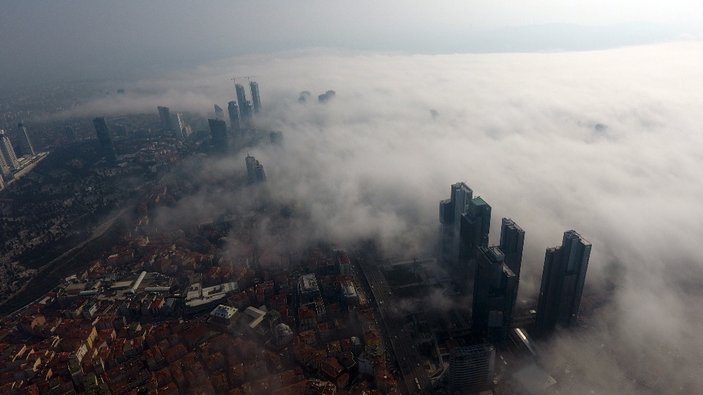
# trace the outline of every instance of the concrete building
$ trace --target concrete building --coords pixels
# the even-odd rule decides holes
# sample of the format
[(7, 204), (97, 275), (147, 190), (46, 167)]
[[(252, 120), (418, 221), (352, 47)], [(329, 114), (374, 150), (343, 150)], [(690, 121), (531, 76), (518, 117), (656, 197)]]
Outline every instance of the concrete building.
[(97, 136), (101, 153), (105, 156), (108, 161), (115, 162), (116, 160), (116, 152), (112, 140), (111, 134), (104, 117), (96, 117), (93, 121)]
[(517, 294), (518, 279), (505, 262), (505, 256), (499, 247), (487, 247), (479, 246), (473, 297), (472, 320), (472, 333), (483, 337), (493, 342), (502, 342), (507, 338), (512, 324), (512, 314)]
[(298, 291), (301, 304), (306, 303), (310, 303), (314, 301), (320, 297), (320, 289), (316, 277), (314, 273), (311, 273), (300, 276), (298, 282)]
[(439, 209), (440, 222), (442, 225), (440, 247), (440, 255), (445, 262), (457, 262), (459, 254), (459, 242), (460, 220), (462, 215), (466, 212), (469, 202), (473, 196), (473, 191), (464, 182), (459, 182), (452, 185), (450, 191), (450, 198), (440, 202)]
[(451, 394), (472, 394), (491, 388), (495, 365), (495, 348), (489, 344), (477, 344), (468, 346), (458, 347), (453, 349), (450, 354), (449, 365), (449, 389)]
[(19, 140), (17, 145), (21, 156), (29, 156), (31, 157), (36, 155), (36, 153), (30, 139), (26, 128), (23, 123), (18, 123), (18, 138)]
[(246, 125), (250, 124), (251, 116), (251, 110), (250, 105), (247, 100), (245, 90), (243, 86), (239, 84), (235, 84), (235, 89), (239, 111), (241, 117), (241, 121)]
[(247, 170), (247, 179), (249, 184), (254, 184), (261, 183), (266, 181), (266, 175), (262, 164), (257, 160), (253, 156), (247, 155), (245, 159), (246, 166)]
[(261, 103), (259, 90), (258, 83), (254, 81), (250, 82), (250, 88), (252, 97), (253, 107), (254, 113), (259, 113), (261, 110)]
[(240, 122), (239, 109), (237, 103), (234, 101), (230, 101), (228, 104), (228, 112), (230, 123), (230, 127), (233, 135), (235, 139), (235, 144), (237, 141), (240, 136), (241, 126)]
[(170, 110), (168, 107), (159, 106), (157, 107), (160, 119), (161, 124), (161, 128), (166, 131), (172, 130), (172, 126)]
[(557, 325), (568, 327), (575, 324), (578, 314), (592, 245), (574, 230), (564, 232), (562, 246), (546, 249), (544, 267), (541, 282), (536, 322), (539, 335), (549, 335)]
[(208, 122), (211, 133), (212, 143), (216, 151), (223, 152), (227, 150), (228, 146), (228, 136), (226, 124), (224, 121), (216, 119), (208, 119)]
[(15, 151), (9, 138), (6, 134), (4, 130), (0, 129), (0, 153), (4, 158), (6, 164), (9, 168), (14, 170), (19, 168), (19, 163)]
[(481, 197), (477, 197), (470, 200), (466, 211), (461, 217), (460, 231), (459, 231), (461, 243), (459, 253), (460, 260), (465, 260), (477, 256), (477, 248), (481, 246), (487, 247), (490, 228), (491, 216), (491, 207)]
[(522, 257), (523, 252), (525, 232), (511, 219), (507, 218), (503, 218), (501, 223), (500, 244), (500, 249), (505, 255), (505, 262), (515, 275), (519, 278), (520, 274)]

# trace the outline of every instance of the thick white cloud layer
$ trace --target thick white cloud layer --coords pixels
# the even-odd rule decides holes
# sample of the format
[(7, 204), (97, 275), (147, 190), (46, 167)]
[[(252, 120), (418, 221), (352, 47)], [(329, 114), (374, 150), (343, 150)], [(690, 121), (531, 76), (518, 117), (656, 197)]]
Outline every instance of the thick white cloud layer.
[[(526, 54), (451, 55), (414, 55), (329, 52), (312, 52), (232, 59), (154, 81), (142, 81), (127, 89), (127, 95), (88, 104), (77, 113), (155, 111), (156, 105), (168, 105), (174, 110), (209, 111), (215, 101), (221, 106), (233, 97), (230, 75), (256, 74), (266, 112), (260, 124), (285, 133), (283, 148), (265, 147), (252, 152), (264, 165), (274, 194), (284, 199), (294, 198), (311, 213), (311, 236), (323, 236), (342, 242), (369, 235), (380, 235), (387, 250), (412, 254), (426, 252), (433, 244), (437, 229), (438, 201), (448, 196), (450, 184), (463, 179), (493, 207), (491, 242), (496, 243), (501, 216), (511, 217), (527, 231), (521, 297), (534, 297), (538, 284), (545, 247), (559, 245), (563, 231), (574, 228), (594, 244), (586, 287), (599, 290), (608, 280), (617, 286), (607, 306), (594, 312), (582, 342), (567, 337), (549, 346), (563, 353), (602, 344), (618, 345), (614, 352), (583, 351), (583, 378), (575, 392), (597, 388), (636, 392), (646, 390), (703, 391), (703, 380), (695, 374), (703, 365), (703, 322), (701, 318), (703, 266), (700, 244), (703, 227), (703, 114), (703, 44), (686, 43), (589, 52)], [(337, 97), (326, 105), (315, 103), (297, 104), (298, 91), (309, 90), (315, 95), (334, 88)], [(587, 366), (591, 364), (611, 367), (611, 375)], [(616, 277), (607, 268), (616, 263), (623, 266)], [(244, 166), (239, 156), (230, 165), (236, 169)], [(636, 383), (646, 377), (646, 388)]]

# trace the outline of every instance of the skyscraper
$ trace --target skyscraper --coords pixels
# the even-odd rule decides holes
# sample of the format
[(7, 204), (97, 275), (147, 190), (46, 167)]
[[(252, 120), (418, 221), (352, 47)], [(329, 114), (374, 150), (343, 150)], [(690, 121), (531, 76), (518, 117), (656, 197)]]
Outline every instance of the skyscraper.
[(18, 146), (20, 149), (20, 155), (27, 156), (33, 156), (36, 154), (33, 146), (30, 139), (26, 128), (22, 123), (18, 123), (18, 134), (19, 142)]
[(505, 255), (505, 261), (508, 266), (519, 279), (520, 274), (522, 257), (525, 233), (512, 219), (507, 218), (502, 219), (500, 238), (500, 247)]
[(247, 170), (247, 180), (249, 184), (254, 184), (264, 182), (266, 181), (266, 176), (264, 170), (263, 165), (251, 155), (247, 155), (245, 159), (246, 166)]
[(449, 389), (451, 394), (464, 394), (477, 393), (491, 387), (493, 377), (495, 368), (495, 348), (489, 344), (476, 344), (467, 346), (457, 347), (451, 350), (449, 361)]
[(222, 120), (212, 119), (208, 119), (209, 126), (211, 133), (212, 138), (212, 142), (216, 150), (222, 152), (226, 151), (228, 144), (228, 137), (226, 123)]
[(116, 154), (114, 146), (112, 140), (110, 132), (104, 117), (96, 117), (93, 121), (99, 143), (101, 153), (105, 156), (108, 161), (112, 162), (116, 162)]
[(241, 117), (241, 123), (248, 124), (250, 120), (251, 116), (251, 110), (246, 98), (245, 90), (243, 86), (239, 84), (235, 84), (235, 88), (237, 100)]
[(4, 157), (6, 163), (11, 169), (15, 169), (19, 168), (19, 163), (15, 151), (9, 138), (6, 134), (4, 130), (0, 129), (0, 152)]
[(480, 196), (469, 200), (466, 211), (461, 217), (460, 230), (460, 237), (461, 243), (459, 253), (459, 259), (465, 259), (476, 256), (476, 248), (480, 246), (487, 247), (490, 228), (491, 214), (491, 208)]
[(230, 126), (233, 134), (235, 137), (235, 143), (238, 136), (239, 138), (239, 133), (241, 128), (239, 116), (239, 110), (236, 102), (231, 100), (228, 104), (228, 113), (230, 122)]
[(251, 82), (250, 83), (250, 88), (252, 97), (253, 107), (255, 113), (259, 113), (261, 109), (261, 104), (258, 83), (254, 81), (253, 81)]
[(577, 318), (584, 286), (591, 248), (591, 243), (586, 240), (573, 229), (564, 233), (561, 247), (548, 248), (546, 252), (539, 297), (536, 323), (538, 331), (541, 335), (548, 335), (554, 330), (557, 324), (567, 328), (575, 323)]
[(4, 155), (0, 149), (0, 175), (7, 177), (11, 176), (11, 168), (9, 164), (7, 162)]
[(214, 110), (216, 119), (220, 120), (224, 120), (224, 112), (222, 108), (219, 105), (215, 104), (214, 105)]
[(460, 221), (461, 217), (466, 211), (468, 203), (472, 198), (474, 192), (464, 182), (458, 182), (450, 186), (450, 199), (444, 200), (440, 202), (440, 222), (442, 225), (442, 232), (440, 244), (440, 255), (444, 261), (455, 262), (458, 258)]
[(172, 130), (172, 124), (171, 120), (170, 109), (167, 107), (157, 106), (158, 110), (162, 129), (166, 131), (168, 131)]
[(474, 289), (472, 316), (472, 333), (476, 335), (485, 336), (488, 340), (500, 342), (506, 339), (512, 323), (512, 314), (516, 296), (518, 279), (505, 262), (506, 257), (498, 246), (488, 247), (479, 246)]
[(2, 191), (5, 187), (4, 179), (3, 178), (2, 174), (0, 174), (0, 191)]

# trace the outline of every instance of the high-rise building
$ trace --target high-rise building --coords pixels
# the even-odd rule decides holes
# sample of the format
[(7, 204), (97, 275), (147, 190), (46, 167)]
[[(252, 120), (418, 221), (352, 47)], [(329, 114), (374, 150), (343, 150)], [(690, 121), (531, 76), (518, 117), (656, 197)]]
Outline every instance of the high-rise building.
[(553, 331), (557, 324), (564, 327), (568, 327), (574, 324), (578, 316), (592, 244), (586, 240), (573, 229), (564, 233), (561, 247), (548, 248), (546, 252), (539, 297), (536, 323), (539, 334), (547, 335)]
[(0, 191), (2, 191), (5, 187), (4, 179), (3, 178), (2, 174), (0, 174)]
[(102, 154), (106, 157), (108, 161), (112, 162), (116, 162), (116, 154), (109, 128), (108, 127), (104, 117), (96, 117), (93, 121), (99, 143), (100, 150)]
[(35, 156), (36, 154), (33, 146), (30, 139), (26, 128), (23, 123), (18, 123), (18, 137), (19, 141), (18, 146), (20, 149), (20, 155), (25, 156)]
[(246, 98), (245, 90), (243, 86), (239, 84), (235, 84), (235, 88), (236, 94), (241, 120), (244, 124), (248, 124), (250, 120), (251, 116), (251, 109), (249, 104)]
[(460, 221), (461, 217), (466, 211), (468, 203), (472, 198), (473, 192), (464, 182), (459, 182), (452, 185), (450, 191), (450, 199), (441, 201), (439, 207), (440, 213), (440, 222), (442, 225), (442, 232), (440, 244), (440, 255), (444, 261), (455, 262), (458, 258)]
[(0, 175), (4, 176), (5, 177), (10, 177), (12, 173), (12, 170), (10, 166), (7, 162), (4, 155), (0, 149)]
[(219, 105), (215, 104), (214, 105), (214, 110), (216, 119), (220, 120), (224, 120), (224, 111)]
[(4, 157), (6, 163), (11, 169), (15, 169), (19, 168), (19, 163), (15, 151), (9, 138), (10, 137), (6, 135), (4, 130), (0, 129), (0, 152)]
[(182, 113), (178, 112), (173, 115), (171, 124), (174, 126), (174, 131), (177, 138), (182, 140), (186, 138), (187, 136), (185, 127), (185, 123), (183, 119)]
[(516, 298), (518, 279), (505, 262), (506, 257), (498, 246), (488, 247), (479, 246), (473, 297), (472, 320), (472, 333), (486, 338), (491, 341), (501, 342), (507, 338), (512, 322), (512, 316), (513, 308)]
[(222, 120), (212, 119), (208, 119), (209, 126), (211, 133), (212, 138), (212, 142), (216, 150), (222, 152), (226, 150), (228, 146), (228, 139), (227, 128), (226, 123)]
[(230, 122), (230, 126), (232, 131), (235, 138), (239, 137), (239, 133), (241, 129), (239, 113), (238, 104), (234, 101), (230, 101), (228, 104), (228, 113)]
[(468, 202), (466, 212), (461, 216), (460, 233), (459, 231), (461, 243), (459, 253), (459, 259), (467, 259), (476, 256), (476, 248), (480, 246), (487, 247), (490, 228), (491, 216), (491, 207), (480, 197), (475, 197)]
[(520, 273), (524, 242), (525, 233), (512, 219), (506, 218), (502, 219), (500, 238), (500, 247), (505, 255), (505, 261), (508, 266), (519, 279)]
[(261, 109), (261, 104), (258, 83), (254, 81), (253, 81), (251, 82), (250, 83), (250, 88), (252, 97), (253, 107), (254, 113), (259, 113)]
[(254, 184), (264, 182), (266, 181), (266, 177), (263, 165), (251, 155), (247, 155), (245, 159), (246, 166), (247, 170), (247, 179), (249, 184)]
[(168, 107), (158, 106), (158, 110), (162, 129), (166, 131), (168, 131), (172, 130), (172, 124), (171, 119), (170, 110)]
[(449, 361), (449, 389), (451, 394), (471, 394), (490, 389), (492, 384), (495, 367), (495, 348), (489, 344), (476, 344), (474, 345), (457, 347), (451, 350)]

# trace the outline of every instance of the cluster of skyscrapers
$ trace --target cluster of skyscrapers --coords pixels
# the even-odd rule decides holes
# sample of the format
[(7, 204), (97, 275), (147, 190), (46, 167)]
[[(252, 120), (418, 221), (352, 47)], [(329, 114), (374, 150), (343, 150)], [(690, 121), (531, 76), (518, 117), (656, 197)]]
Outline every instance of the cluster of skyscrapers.
[(4, 189), (5, 185), (5, 180), (9, 180), (13, 178), (13, 173), (20, 169), (21, 164), (19, 158), (24, 156), (27, 157), (34, 157), (36, 153), (30, 139), (26, 128), (23, 123), (19, 123), (17, 131), (18, 143), (15, 147), (8, 136), (3, 129), (0, 129), (0, 190)]
[[(525, 233), (512, 219), (502, 218), (499, 246), (489, 246), (489, 237), (491, 218), (491, 208), (482, 198), (473, 196), (473, 191), (464, 182), (451, 185), (451, 198), (440, 202), (440, 221), (442, 225), (441, 254), (454, 278), (462, 278), (473, 283), (466, 287), (472, 289), (472, 332), (489, 341), (498, 342), (505, 340), (511, 328), (513, 309), (516, 299), (521, 267)], [(559, 325), (566, 327), (574, 324), (579, 310), (592, 245), (575, 231), (565, 231), (561, 247), (547, 248), (537, 310), (536, 332), (541, 335), (548, 335)]]
[(236, 100), (228, 102), (227, 108), (229, 123), (229, 131), (226, 123), (223, 109), (215, 104), (215, 119), (209, 119), (208, 121), (212, 137), (212, 142), (216, 149), (225, 150), (229, 143), (231, 137), (236, 145), (240, 145), (241, 140), (245, 137), (245, 131), (251, 128), (254, 115), (260, 112), (262, 108), (258, 83), (254, 81), (249, 82), (252, 101), (247, 100), (246, 91), (243, 85), (235, 83), (235, 94)]
[(157, 106), (162, 130), (173, 132), (178, 139), (186, 139), (192, 132), (192, 130), (188, 124), (184, 121), (182, 113), (178, 112), (174, 114), (171, 114), (169, 107)]
[[(495, 351), (489, 344), (500, 344), (507, 339), (512, 329), (514, 308), (516, 301), (522, 261), (525, 233), (514, 221), (508, 218), (502, 218), (499, 246), (489, 246), (489, 235), (491, 219), (491, 207), (482, 198), (473, 196), (473, 191), (462, 181), (451, 186), (450, 199), (441, 201), (439, 207), (441, 229), (440, 255), (452, 277), (464, 284), (459, 289), (473, 296), (471, 316), (471, 334), (476, 340), (475, 344), (461, 347), (452, 352), (450, 363), (450, 388), (480, 388), (480, 382), (491, 375)], [(592, 245), (575, 231), (571, 230), (564, 233), (562, 246), (546, 250), (534, 331), (538, 336), (548, 336), (558, 326), (567, 327), (574, 324), (578, 315)]]

